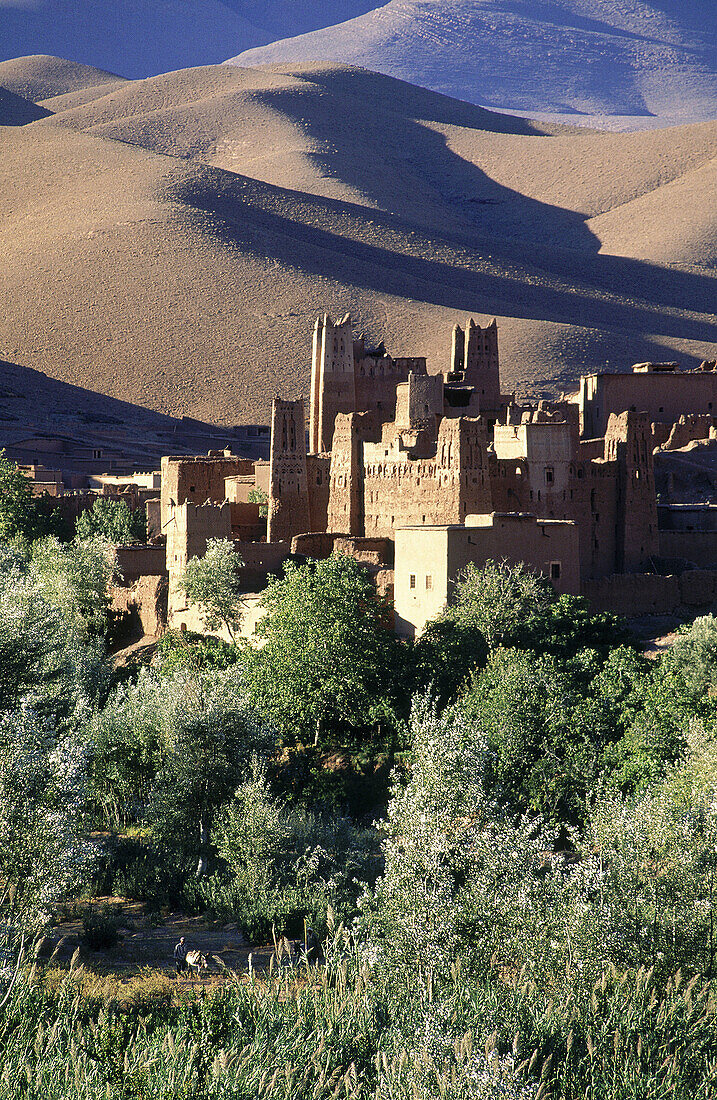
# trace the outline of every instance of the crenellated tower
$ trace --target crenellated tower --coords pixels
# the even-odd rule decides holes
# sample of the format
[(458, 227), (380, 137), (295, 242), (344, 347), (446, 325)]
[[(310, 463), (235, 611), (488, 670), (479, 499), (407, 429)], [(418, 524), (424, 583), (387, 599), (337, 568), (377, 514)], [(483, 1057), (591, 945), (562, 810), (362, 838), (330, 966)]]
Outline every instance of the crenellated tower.
[(354, 347), (351, 317), (347, 314), (335, 324), (329, 314), (325, 314), (317, 319), (313, 333), (312, 354), (309, 448), (311, 453), (328, 453), (331, 449), (335, 418), (340, 413), (349, 413), (355, 411), (355, 380)]

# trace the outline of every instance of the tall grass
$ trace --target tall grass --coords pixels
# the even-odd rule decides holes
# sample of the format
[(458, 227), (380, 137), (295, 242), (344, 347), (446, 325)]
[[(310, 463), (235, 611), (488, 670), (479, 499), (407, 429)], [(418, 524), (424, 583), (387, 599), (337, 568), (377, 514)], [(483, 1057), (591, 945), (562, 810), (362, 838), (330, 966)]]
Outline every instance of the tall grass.
[(429, 1100), (668, 1100), (710, 1100), (717, 1095), (717, 1039), (715, 987), (699, 979), (683, 980), (679, 973), (658, 984), (653, 972), (606, 972), (593, 988), (564, 989), (552, 997), (523, 976), (509, 981), (497, 974), (476, 986), (457, 965), (441, 989), (430, 979), (400, 985), (355, 955), (333, 955), (325, 969), (304, 969), (242, 979), (229, 975), (226, 981), (198, 994), (179, 993), (168, 979), (146, 974), (125, 985), (78, 970), (27, 975), (8, 1004), (0, 1025), (0, 1098), (36, 1100), (255, 1100)]

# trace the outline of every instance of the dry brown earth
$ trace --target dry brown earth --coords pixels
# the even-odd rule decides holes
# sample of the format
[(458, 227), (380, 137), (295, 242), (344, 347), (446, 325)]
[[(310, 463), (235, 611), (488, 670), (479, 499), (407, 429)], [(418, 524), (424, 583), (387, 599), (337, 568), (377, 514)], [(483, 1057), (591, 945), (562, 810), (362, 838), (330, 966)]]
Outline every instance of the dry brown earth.
[(465, 314), (500, 318), (503, 376), (537, 394), (559, 388), (585, 370), (649, 359), (680, 358), (687, 366), (717, 355), (717, 122), (626, 135), (567, 129), (501, 116), (377, 74), (336, 65), (199, 68), (133, 82), (57, 59), (30, 58), (0, 64), (0, 239), (3, 308), (0, 312), (0, 357), (68, 382), (164, 412), (226, 422), (266, 420), (272, 395), (294, 396), (308, 389), (310, 328), (318, 311), (352, 312), (370, 339), (385, 338), (390, 351), (429, 356), (429, 370), (446, 368), (450, 327)]

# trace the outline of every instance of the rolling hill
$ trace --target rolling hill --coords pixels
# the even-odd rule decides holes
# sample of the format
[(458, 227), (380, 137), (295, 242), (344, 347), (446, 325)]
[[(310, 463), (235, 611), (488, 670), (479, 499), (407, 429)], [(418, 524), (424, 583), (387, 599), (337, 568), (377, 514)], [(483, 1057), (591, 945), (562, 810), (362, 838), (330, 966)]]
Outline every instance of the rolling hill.
[(165, 413), (228, 423), (265, 421), (273, 395), (293, 396), (308, 391), (311, 328), (317, 312), (353, 313), (358, 328), (396, 353), (428, 355), (430, 370), (446, 369), (451, 326), (466, 314), (499, 319), (504, 379), (534, 394), (554, 392), (584, 370), (648, 359), (680, 358), (687, 366), (717, 355), (717, 214), (714, 204), (717, 122), (635, 133), (605, 133), (535, 123), (482, 109), (380, 74), (342, 65), (206, 66), (132, 82), (46, 57), (0, 63), (0, 248), (3, 256), (0, 358), (60, 380)]

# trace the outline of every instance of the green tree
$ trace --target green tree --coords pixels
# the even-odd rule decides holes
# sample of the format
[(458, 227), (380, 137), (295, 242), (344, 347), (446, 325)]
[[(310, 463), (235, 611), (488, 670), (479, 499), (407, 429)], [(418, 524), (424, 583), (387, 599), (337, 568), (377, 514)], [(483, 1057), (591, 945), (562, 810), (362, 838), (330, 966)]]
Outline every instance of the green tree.
[(136, 542), (146, 542), (147, 534), (146, 514), (143, 508), (130, 509), (126, 501), (119, 501), (99, 496), (95, 501), (92, 508), (83, 511), (76, 521), (76, 533), (79, 540), (88, 540), (99, 537), (114, 545)]
[(210, 851), (212, 829), (217, 812), (247, 774), (252, 755), (268, 747), (266, 731), (247, 701), (239, 665), (223, 669), (212, 668), (202, 671), (183, 666), (164, 676), (153, 670), (142, 670), (136, 684), (119, 688), (104, 710), (93, 719), (88, 730), (94, 747), (93, 784), (109, 823), (146, 817), (157, 844), (184, 868), (190, 859), (198, 860), (199, 873), (204, 874)]
[(255, 630), (260, 646), (247, 656), (246, 685), (256, 707), (276, 729), (284, 742), (320, 740), (323, 731), (362, 730), (384, 723), (393, 725), (401, 694), (400, 671), (403, 666), (403, 654), (390, 626), (386, 605), (378, 596), (367, 570), (351, 558), (334, 554), (329, 558), (300, 565), (286, 563), (284, 578), (270, 581), (261, 602), (267, 611)]
[(91, 847), (81, 839), (82, 817), (86, 794), (86, 754), (75, 742), (59, 740), (50, 728), (41, 722), (30, 708), (23, 706), (0, 720), (0, 910), (11, 927), (30, 930), (40, 928), (50, 919), (52, 907), (86, 874), (92, 862)]
[(101, 537), (96, 536), (86, 539), (77, 539), (69, 544), (62, 544), (53, 536), (34, 542), (30, 555), (30, 571), (48, 602), (59, 609), (68, 620), (89, 634), (99, 635), (106, 631), (110, 601), (109, 588), (116, 574), (116, 559), (113, 547)]
[(455, 586), (454, 599), (443, 616), (448, 622), (478, 630), (482, 633), (489, 648), (511, 644), (516, 632), (535, 617), (544, 614), (556, 598), (554, 591), (545, 579), (525, 568), (522, 564), (511, 565), (505, 561), (497, 562), (489, 561), (482, 569), (471, 563), (460, 575)]
[(17, 536), (32, 537), (35, 526), (35, 516), (30, 481), (7, 457), (4, 448), (0, 453), (0, 539), (7, 540)]
[(107, 689), (108, 670), (103, 647), (96, 638), (90, 638), (74, 617), (68, 618), (49, 598), (44, 584), (40, 582), (21, 553), (0, 545), (0, 711), (11, 711), (23, 701), (30, 703), (37, 712), (59, 727), (75, 723), (89, 704)]
[(240, 624), (243, 604), (241, 573), (243, 562), (230, 539), (208, 539), (205, 557), (193, 557), (188, 562), (180, 583), (189, 601), (197, 605), (202, 613), (205, 624), (209, 630), (217, 630), (224, 627), (233, 641)]
[(518, 814), (536, 813), (553, 823), (577, 823), (585, 817), (587, 794), (600, 771), (603, 749), (609, 726), (601, 709), (582, 689), (582, 684), (571, 668), (561, 667), (553, 656), (537, 656), (521, 650), (499, 650), (493, 653), (485, 669), (476, 675), (460, 705), (469, 723), (486, 738), (487, 750), (484, 777), (488, 794)]

